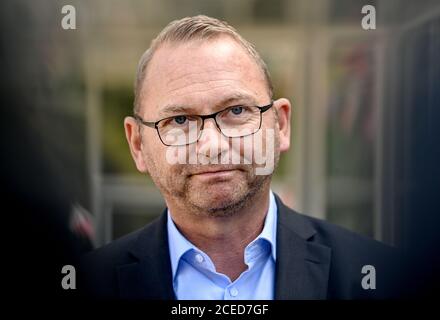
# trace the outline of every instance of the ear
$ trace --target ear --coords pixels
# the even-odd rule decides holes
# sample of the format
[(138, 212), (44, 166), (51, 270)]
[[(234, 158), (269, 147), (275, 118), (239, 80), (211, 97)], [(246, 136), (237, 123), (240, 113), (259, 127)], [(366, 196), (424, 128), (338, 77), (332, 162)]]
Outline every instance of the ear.
[(124, 123), (126, 138), (129, 145), (130, 151), (138, 171), (145, 173), (147, 170), (142, 152), (142, 140), (138, 129), (138, 125), (136, 121), (133, 117), (127, 117), (124, 119)]
[(280, 98), (274, 102), (274, 106), (277, 112), (278, 118), (279, 132), (280, 152), (285, 152), (289, 150), (290, 146), (290, 134), (291, 130), (290, 126), (291, 120), (291, 105), (289, 100), (284, 98)]

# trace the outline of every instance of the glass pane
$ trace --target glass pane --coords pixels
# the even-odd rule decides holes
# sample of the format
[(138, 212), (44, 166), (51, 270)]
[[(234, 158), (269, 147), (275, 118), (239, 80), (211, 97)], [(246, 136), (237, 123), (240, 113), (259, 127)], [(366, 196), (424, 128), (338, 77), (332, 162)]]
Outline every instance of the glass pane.
[(329, 82), (330, 88), (327, 135), (327, 216), (330, 221), (373, 238), (373, 183), (375, 127), (375, 103), (374, 76), (375, 64), (373, 50), (364, 43), (354, 42), (347, 38), (343, 41), (336, 41), (330, 56)]

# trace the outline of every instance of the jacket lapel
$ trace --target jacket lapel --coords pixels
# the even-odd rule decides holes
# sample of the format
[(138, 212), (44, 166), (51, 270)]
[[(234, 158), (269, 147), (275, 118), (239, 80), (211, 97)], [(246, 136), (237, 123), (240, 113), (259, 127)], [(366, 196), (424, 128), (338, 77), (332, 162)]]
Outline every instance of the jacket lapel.
[(302, 299), (327, 299), (327, 288), (331, 256), (331, 249), (323, 245), (313, 242), (313, 235), (317, 233), (310, 222), (300, 215), (284, 205), (276, 195), (278, 210), (277, 243), (276, 275), (275, 292), (275, 298), (283, 300)]
[(141, 299), (174, 300), (175, 298), (172, 282), (172, 276), (171, 265), (169, 256), (167, 230), (167, 216), (165, 211), (157, 220), (145, 228), (140, 234), (130, 252), (134, 258), (134, 262), (129, 264), (123, 265), (117, 268), (117, 273), (120, 296), (123, 299)]

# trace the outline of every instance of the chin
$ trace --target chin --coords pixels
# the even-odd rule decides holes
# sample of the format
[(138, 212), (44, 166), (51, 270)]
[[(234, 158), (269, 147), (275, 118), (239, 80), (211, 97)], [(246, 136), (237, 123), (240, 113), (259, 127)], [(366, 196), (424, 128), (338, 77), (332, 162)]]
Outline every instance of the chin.
[(192, 193), (191, 201), (200, 211), (212, 216), (225, 216), (232, 215), (237, 208), (241, 207), (241, 203), (246, 197), (246, 191), (240, 186), (214, 186), (210, 185), (205, 190), (201, 190), (197, 193)]

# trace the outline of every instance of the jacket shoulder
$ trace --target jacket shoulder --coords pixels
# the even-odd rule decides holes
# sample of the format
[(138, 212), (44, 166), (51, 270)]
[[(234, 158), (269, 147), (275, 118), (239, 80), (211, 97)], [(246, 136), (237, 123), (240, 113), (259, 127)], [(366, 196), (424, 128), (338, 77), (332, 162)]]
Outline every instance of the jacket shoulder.
[(118, 289), (117, 286), (117, 267), (138, 261), (132, 253), (133, 248), (136, 248), (140, 237), (145, 238), (155, 238), (155, 233), (159, 227), (159, 217), (142, 228), (132, 232), (105, 245), (83, 255), (80, 261), (78, 281), (80, 290), (86, 296), (109, 298), (113, 298), (117, 296)]
[(352, 231), (345, 228), (321, 219), (306, 216), (301, 214), (301, 216), (310, 221), (310, 222), (316, 230), (315, 241), (326, 244), (335, 249), (341, 247), (345, 250), (350, 249), (358, 252), (358, 250), (377, 253), (380, 252), (387, 252), (394, 251), (394, 248), (384, 243)]
[(141, 228), (111, 242), (87, 253), (82, 257), (81, 261), (84, 263), (98, 263), (108, 265), (109, 263), (114, 264), (126, 263), (129, 259), (129, 252), (130, 248), (134, 245), (139, 236), (147, 228)]
[[(384, 299), (400, 297), (401, 287), (400, 281), (405, 275), (405, 263), (402, 253), (397, 249), (381, 242), (353, 232), (328, 222), (313, 218), (309, 218), (310, 222), (313, 224), (317, 231), (314, 238), (315, 242), (331, 247), (332, 255), (330, 270), (328, 298), (333, 299)], [(364, 288), (365, 282), (369, 285)]]
[[(399, 297), (400, 286), (399, 281), (404, 275), (404, 261), (402, 253), (397, 249), (381, 242), (356, 233), (326, 221), (298, 213), (288, 207), (281, 222), (286, 227), (303, 237), (308, 243), (329, 248), (331, 253), (328, 284), (328, 299), (378, 299)], [(375, 280), (373, 286), (375, 290), (365, 289), (362, 284), (369, 275), (373, 276)]]

